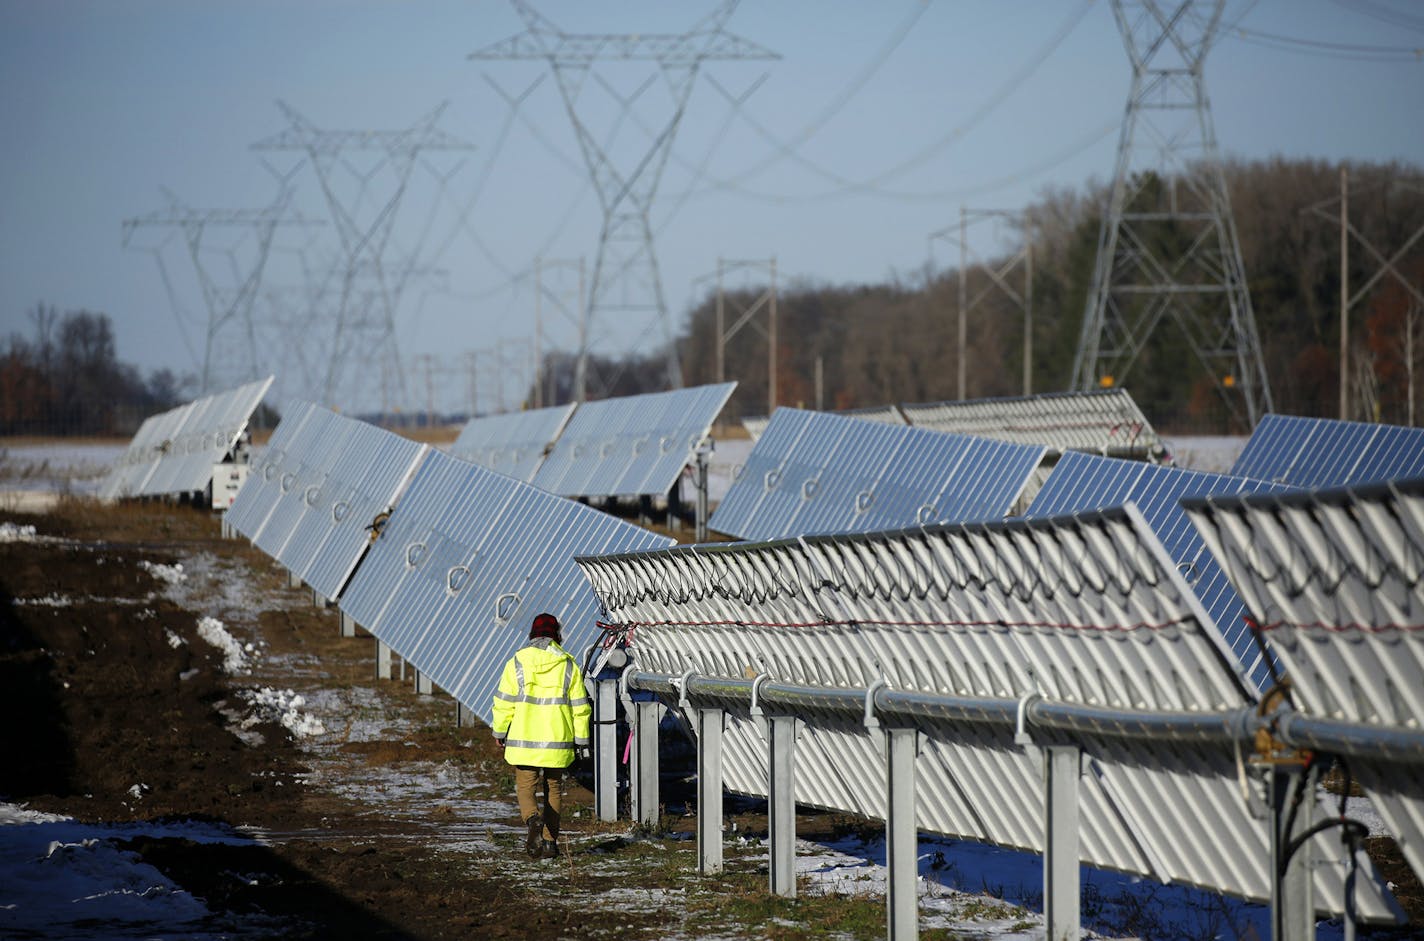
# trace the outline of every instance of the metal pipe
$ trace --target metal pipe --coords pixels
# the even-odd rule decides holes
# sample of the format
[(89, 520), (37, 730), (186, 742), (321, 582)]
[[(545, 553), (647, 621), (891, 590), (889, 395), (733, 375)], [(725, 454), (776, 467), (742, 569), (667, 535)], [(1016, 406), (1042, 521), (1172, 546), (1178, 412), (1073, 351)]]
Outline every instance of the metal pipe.
[(1277, 719), (1275, 731), (1278, 738), (1293, 746), (1344, 755), (1414, 765), (1424, 764), (1424, 731), (1417, 729), (1388, 728), (1285, 712)]

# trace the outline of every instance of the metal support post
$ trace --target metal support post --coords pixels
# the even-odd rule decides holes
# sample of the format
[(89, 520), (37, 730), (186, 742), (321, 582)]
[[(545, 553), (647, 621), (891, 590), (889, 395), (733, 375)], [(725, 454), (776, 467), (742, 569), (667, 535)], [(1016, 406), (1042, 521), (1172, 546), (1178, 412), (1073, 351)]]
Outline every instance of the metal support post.
[(1044, 891), (1045, 917), (1048, 941), (1075, 941), (1079, 937), (1080, 909), (1080, 886), (1079, 783), (1081, 771), (1081, 750), (1074, 746), (1051, 746), (1042, 748), (1043, 765), (1045, 840), (1044, 867)]
[(594, 785), (596, 811), (599, 821), (612, 822), (618, 820), (618, 751), (617, 747), (618, 693), (618, 680), (614, 679), (598, 679), (595, 684)]
[(339, 631), (341, 637), (356, 637), (356, 632), (357, 624), (351, 616), (342, 610), (339, 616)]
[(392, 676), (391, 648), (380, 640), (376, 638), (375, 642), (376, 678), (390, 680)]
[(634, 705), (633, 727), (634, 741), (631, 771), (631, 811), (634, 822), (647, 827), (656, 827), (660, 815), (658, 729), (663, 709), (662, 703), (636, 701)]
[(302, 587), (302, 581), (300, 575), (294, 571), (289, 569), (288, 572), (288, 584), (289, 588), (298, 589)]
[(770, 773), (769, 792), (770, 892), (790, 899), (796, 897), (795, 858), (796, 825), (794, 788), (795, 780), (795, 748), (798, 720), (792, 716), (768, 716), (768, 750)]
[(478, 724), (478, 716), (471, 708), (456, 699), (456, 728), (474, 727)]
[(329, 604), (328, 600), (313, 587), (311, 590), (313, 605), (319, 608), (326, 608)]
[(433, 684), (429, 676), (422, 671), (418, 670), (413, 670), (414, 675), (413, 682), (415, 692), (420, 695), (431, 695), (433, 692)]
[(719, 708), (695, 709), (695, 726), (697, 741), (697, 807), (698, 823), (697, 836), (699, 873), (716, 874), (723, 871), (723, 799), (722, 744), (725, 716), (725, 711)]
[(709, 499), (708, 484), (709, 459), (715, 445), (710, 437), (700, 443), (696, 451), (696, 465), (695, 480), (696, 492), (695, 541), (699, 543), (706, 542), (708, 538)]
[[(1308, 941), (1314, 937), (1313, 865), (1310, 843), (1306, 843), (1288, 861), (1284, 857), (1289, 840), (1313, 825), (1315, 805), (1313, 783), (1308, 780), (1300, 782), (1301, 776), (1309, 773), (1297, 763), (1270, 766), (1268, 775), (1271, 798), (1271, 863), (1273, 878), (1271, 907), (1272, 913), (1272, 938)], [(1299, 787), (1300, 802), (1292, 821), (1290, 804)]]
[(887, 937), (892, 941), (903, 941), (918, 937), (918, 900), (917, 893), (918, 871), (915, 771), (915, 760), (918, 749), (918, 730), (906, 728), (885, 729), (886, 765), (886, 780), (887, 902)]

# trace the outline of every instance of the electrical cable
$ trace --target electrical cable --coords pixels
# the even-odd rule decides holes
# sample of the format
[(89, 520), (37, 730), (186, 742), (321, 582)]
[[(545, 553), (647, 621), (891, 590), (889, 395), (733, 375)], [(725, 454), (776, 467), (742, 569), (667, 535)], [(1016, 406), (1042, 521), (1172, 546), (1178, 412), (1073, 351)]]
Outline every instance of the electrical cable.
[(1376, 62), (1424, 62), (1424, 46), (1413, 47), (1342, 43), (1301, 38), (1236, 27), (1230, 32), (1233, 37), (1252, 44), (1279, 50), (1346, 60)]

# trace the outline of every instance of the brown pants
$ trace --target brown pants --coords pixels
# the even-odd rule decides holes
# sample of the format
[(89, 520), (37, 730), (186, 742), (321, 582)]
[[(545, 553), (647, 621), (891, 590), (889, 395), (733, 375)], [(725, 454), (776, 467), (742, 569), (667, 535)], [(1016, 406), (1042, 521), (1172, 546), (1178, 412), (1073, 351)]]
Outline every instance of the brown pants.
[(542, 815), (544, 824), (543, 839), (557, 842), (563, 793), (563, 777), (565, 769), (528, 766), (515, 766), (515, 785), (521, 820), (527, 821), (530, 816), (541, 813), (536, 796), (536, 788), (541, 788), (543, 806)]

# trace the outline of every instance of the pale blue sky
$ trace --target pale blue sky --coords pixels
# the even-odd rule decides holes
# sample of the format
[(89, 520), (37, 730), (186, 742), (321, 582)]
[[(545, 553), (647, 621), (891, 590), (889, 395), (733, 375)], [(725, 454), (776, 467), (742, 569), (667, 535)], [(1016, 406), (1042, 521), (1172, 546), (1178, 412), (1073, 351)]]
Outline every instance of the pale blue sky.
[[(276, 170), (296, 169), (294, 205), (307, 218), (327, 217), (317, 176), (290, 153), (256, 153), (250, 145), (289, 127), (275, 100), (284, 100), (322, 129), (401, 129), (448, 100), (439, 128), (475, 146), (468, 154), (435, 154), (414, 169), (387, 256), (417, 254), (432, 273), (407, 289), (395, 316), (405, 359), (429, 354), (437, 406), (458, 409), (470, 397), (465, 353), (504, 347), (509, 366), (532, 335), (534, 300), (527, 273), (535, 257), (593, 260), (602, 218), (555, 84), (541, 62), (469, 62), (467, 54), (524, 31), (505, 0), (426, 2), (306, 0), (0, 0), (0, 332), (28, 331), (26, 313), (36, 302), (108, 312), (116, 324), (120, 357), (143, 367), (197, 371), (208, 314), (179, 232), (146, 228), (124, 249), (120, 223), (165, 208), (164, 186), (191, 207), (251, 210), (273, 200)], [(675, 326), (704, 293), (717, 258), (776, 259), (781, 280), (856, 283), (914, 274), (926, 264), (929, 233), (957, 222), (960, 207), (1017, 209), (1047, 186), (1075, 187), (1110, 176), (1131, 70), (1107, 0), (878, 0), (871, 2), (744, 1), (726, 29), (781, 54), (780, 61), (710, 62), (692, 94), (652, 215), (665, 294)], [(1226, 156), (1424, 161), (1424, 61), (1418, 56), (1271, 43), (1262, 34), (1374, 49), (1424, 48), (1424, 6), (1402, 0), (1230, 0), (1225, 17), (1247, 31), (1220, 40), (1205, 65), (1218, 139)], [(261, 326), (282, 395), (315, 395), (326, 353), (300, 299), (333, 257), (336, 230), (279, 229), (255, 312)], [(712, 2), (606, 3), (536, 0), (533, 6), (568, 33), (682, 33), (713, 7)], [(649, 86), (614, 135), (610, 90), (629, 96), (654, 69), (613, 64), (585, 86), (579, 114), (625, 158), (645, 147), (645, 132), (668, 115), (666, 86)], [(333, 171), (340, 197), (368, 220), (395, 184), (390, 174), (354, 156)], [(251, 229), (205, 234), (203, 261), (225, 292), (255, 255)], [(648, 323), (605, 324), (607, 348), (635, 344)], [(480, 353), (480, 407), (496, 405), (494, 355)], [(570, 349), (572, 325), (548, 313), (545, 343)], [(425, 406), (424, 365), (416, 365), (405, 406)], [(368, 407), (380, 380), (368, 375), (363, 401), (352, 392), (337, 406)], [(738, 112), (707, 78), (736, 95), (762, 81)], [(503, 103), (491, 80), (512, 95), (535, 86), (517, 111)], [(572, 276), (556, 273), (547, 283), (571, 292)], [(954, 249), (938, 242), (936, 262), (952, 261)], [(511, 373), (503, 394), (512, 402), (517, 382)], [(362, 202), (357, 173), (371, 173)]]

